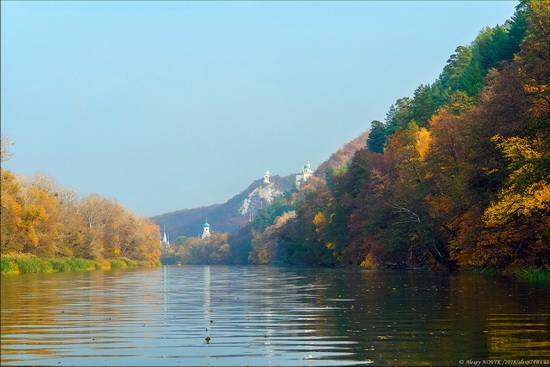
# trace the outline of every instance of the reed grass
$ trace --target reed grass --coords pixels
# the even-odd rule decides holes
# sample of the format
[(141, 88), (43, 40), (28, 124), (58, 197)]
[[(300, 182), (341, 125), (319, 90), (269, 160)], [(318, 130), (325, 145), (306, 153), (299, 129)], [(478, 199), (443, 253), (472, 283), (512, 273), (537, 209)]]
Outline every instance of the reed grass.
[(1, 274), (21, 274), (38, 273), (53, 272), (54, 270), (53, 266), (50, 262), (30, 254), (11, 254), (9, 255), (2, 255), (1, 268)]
[(127, 269), (128, 267), (126, 263), (124, 261), (116, 259), (110, 259), (109, 261), (111, 270), (123, 269)]
[(542, 283), (550, 283), (550, 269), (539, 268), (533, 267), (529, 267), (520, 269), (514, 271), (514, 275), (520, 279), (531, 282)]
[(125, 262), (127, 267), (130, 268), (135, 268), (139, 267), (139, 263), (140, 262), (136, 261), (126, 258), (121, 258), (121, 260)]
[(152, 268), (157, 267), (162, 267), (163, 265), (161, 261), (159, 260), (155, 260), (157, 261), (138, 261), (137, 264), (138, 267)]
[(142, 267), (150, 267), (161, 266), (160, 262), (153, 262), (137, 261), (125, 258), (97, 261), (79, 258), (62, 257), (50, 258), (43, 258), (30, 254), (22, 254), (16, 253), (14, 254), (2, 254), (0, 257), (0, 274), (5, 275), (41, 273), (63, 272), (74, 271), (92, 271), (104, 269), (124, 269)]

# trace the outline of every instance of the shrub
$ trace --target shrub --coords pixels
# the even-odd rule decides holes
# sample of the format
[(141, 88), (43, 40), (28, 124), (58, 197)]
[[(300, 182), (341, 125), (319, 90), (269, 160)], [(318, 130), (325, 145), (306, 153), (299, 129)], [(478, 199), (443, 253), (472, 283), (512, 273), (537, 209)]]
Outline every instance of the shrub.
[(523, 268), (516, 271), (513, 273), (520, 279), (532, 282), (550, 283), (550, 270), (541, 268), (527, 267), (528, 268)]
[(69, 271), (73, 270), (70, 263), (68, 258), (53, 258), (49, 260), (52, 267), (54, 271), (61, 272)]
[(109, 259), (110, 264), (110, 268), (111, 270), (120, 269), (125, 269), (129, 267), (127, 265), (125, 261), (115, 259), (111, 259), (110, 261)]
[(19, 274), (20, 272), (19, 268), (15, 262), (16, 261), (3, 257), (0, 260), (0, 273), (3, 274)]
[(40, 273), (53, 272), (53, 268), (51, 263), (46, 259), (42, 259), (30, 254), (21, 254), (23, 255), (13, 257), (14, 261), (17, 265), (21, 274), (36, 273)]
[(163, 265), (161, 261), (159, 260), (155, 260), (157, 261), (141, 261), (137, 262), (137, 265), (140, 267), (152, 268), (153, 267), (160, 267)]
[(128, 268), (137, 268), (138, 266), (138, 262), (124, 257), (119, 260), (121, 260), (125, 262)]

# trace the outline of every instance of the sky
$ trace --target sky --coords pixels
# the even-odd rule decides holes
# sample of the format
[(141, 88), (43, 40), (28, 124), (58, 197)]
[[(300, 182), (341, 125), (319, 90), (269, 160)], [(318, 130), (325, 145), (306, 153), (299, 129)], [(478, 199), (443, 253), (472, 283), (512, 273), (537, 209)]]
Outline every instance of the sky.
[(94, 193), (114, 199), (139, 215), (151, 216), (176, 210), (223, 203), (270, 170), (271, 174), (284, 176), (298, 172), (307, 159), (315, 168), (343, 145), (368, 129), (372, 120), (383, 120), (390, 106), (400, 97), (412, 96), (417, 86), (434, 82), (457, 46), (470, 44), (483, 27), (504, 23), (514, 12), (516, 1), (359, 1), (341, 2), (319, 1), (293, 2), (88, 1), (31, 2), (1, 1), (1, 133), (13, 140), (12, 157), (2, 167), (26, 176), (41, 171), (55, 178), (59, 186), (73, 188), (82, 196)]

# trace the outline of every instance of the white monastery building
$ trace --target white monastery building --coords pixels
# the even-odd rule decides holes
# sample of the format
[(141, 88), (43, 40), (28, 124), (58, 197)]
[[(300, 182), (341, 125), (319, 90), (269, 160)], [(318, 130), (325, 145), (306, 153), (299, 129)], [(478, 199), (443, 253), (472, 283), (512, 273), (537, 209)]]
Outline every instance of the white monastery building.
[(301, 174), (297, 174), (296, 177), (296, 187), (299, 188), (301, 184), (307, 181), (307, 179), (313, 175), (313, 171), (311, 168), (310, 162), (311, 161), (307, 160), (301, 171)]

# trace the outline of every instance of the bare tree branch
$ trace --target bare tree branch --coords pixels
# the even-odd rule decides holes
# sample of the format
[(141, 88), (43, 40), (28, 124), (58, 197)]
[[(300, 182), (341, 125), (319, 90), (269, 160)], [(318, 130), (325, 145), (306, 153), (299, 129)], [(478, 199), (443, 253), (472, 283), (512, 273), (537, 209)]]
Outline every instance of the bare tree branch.
[(410, 217), (406, 220), (398, 222), (396, 223), (408, 223), (413, 222), (420, 223), (421, 221), (420, 217), (415, 213), (409, 209), (405, 208), (405, 207), (385, 202), (384, 203), (394, 209), (396, 209), (395, 214), (399, 214), (400, 213), (409, 215)]
[(14, 154), (10, 152), (10, 146), (14, 145), (12, 139), (7, 136), (2, 135), (0, 138), (0, 162), (3, 162), (9, 160), (13, 155)]

